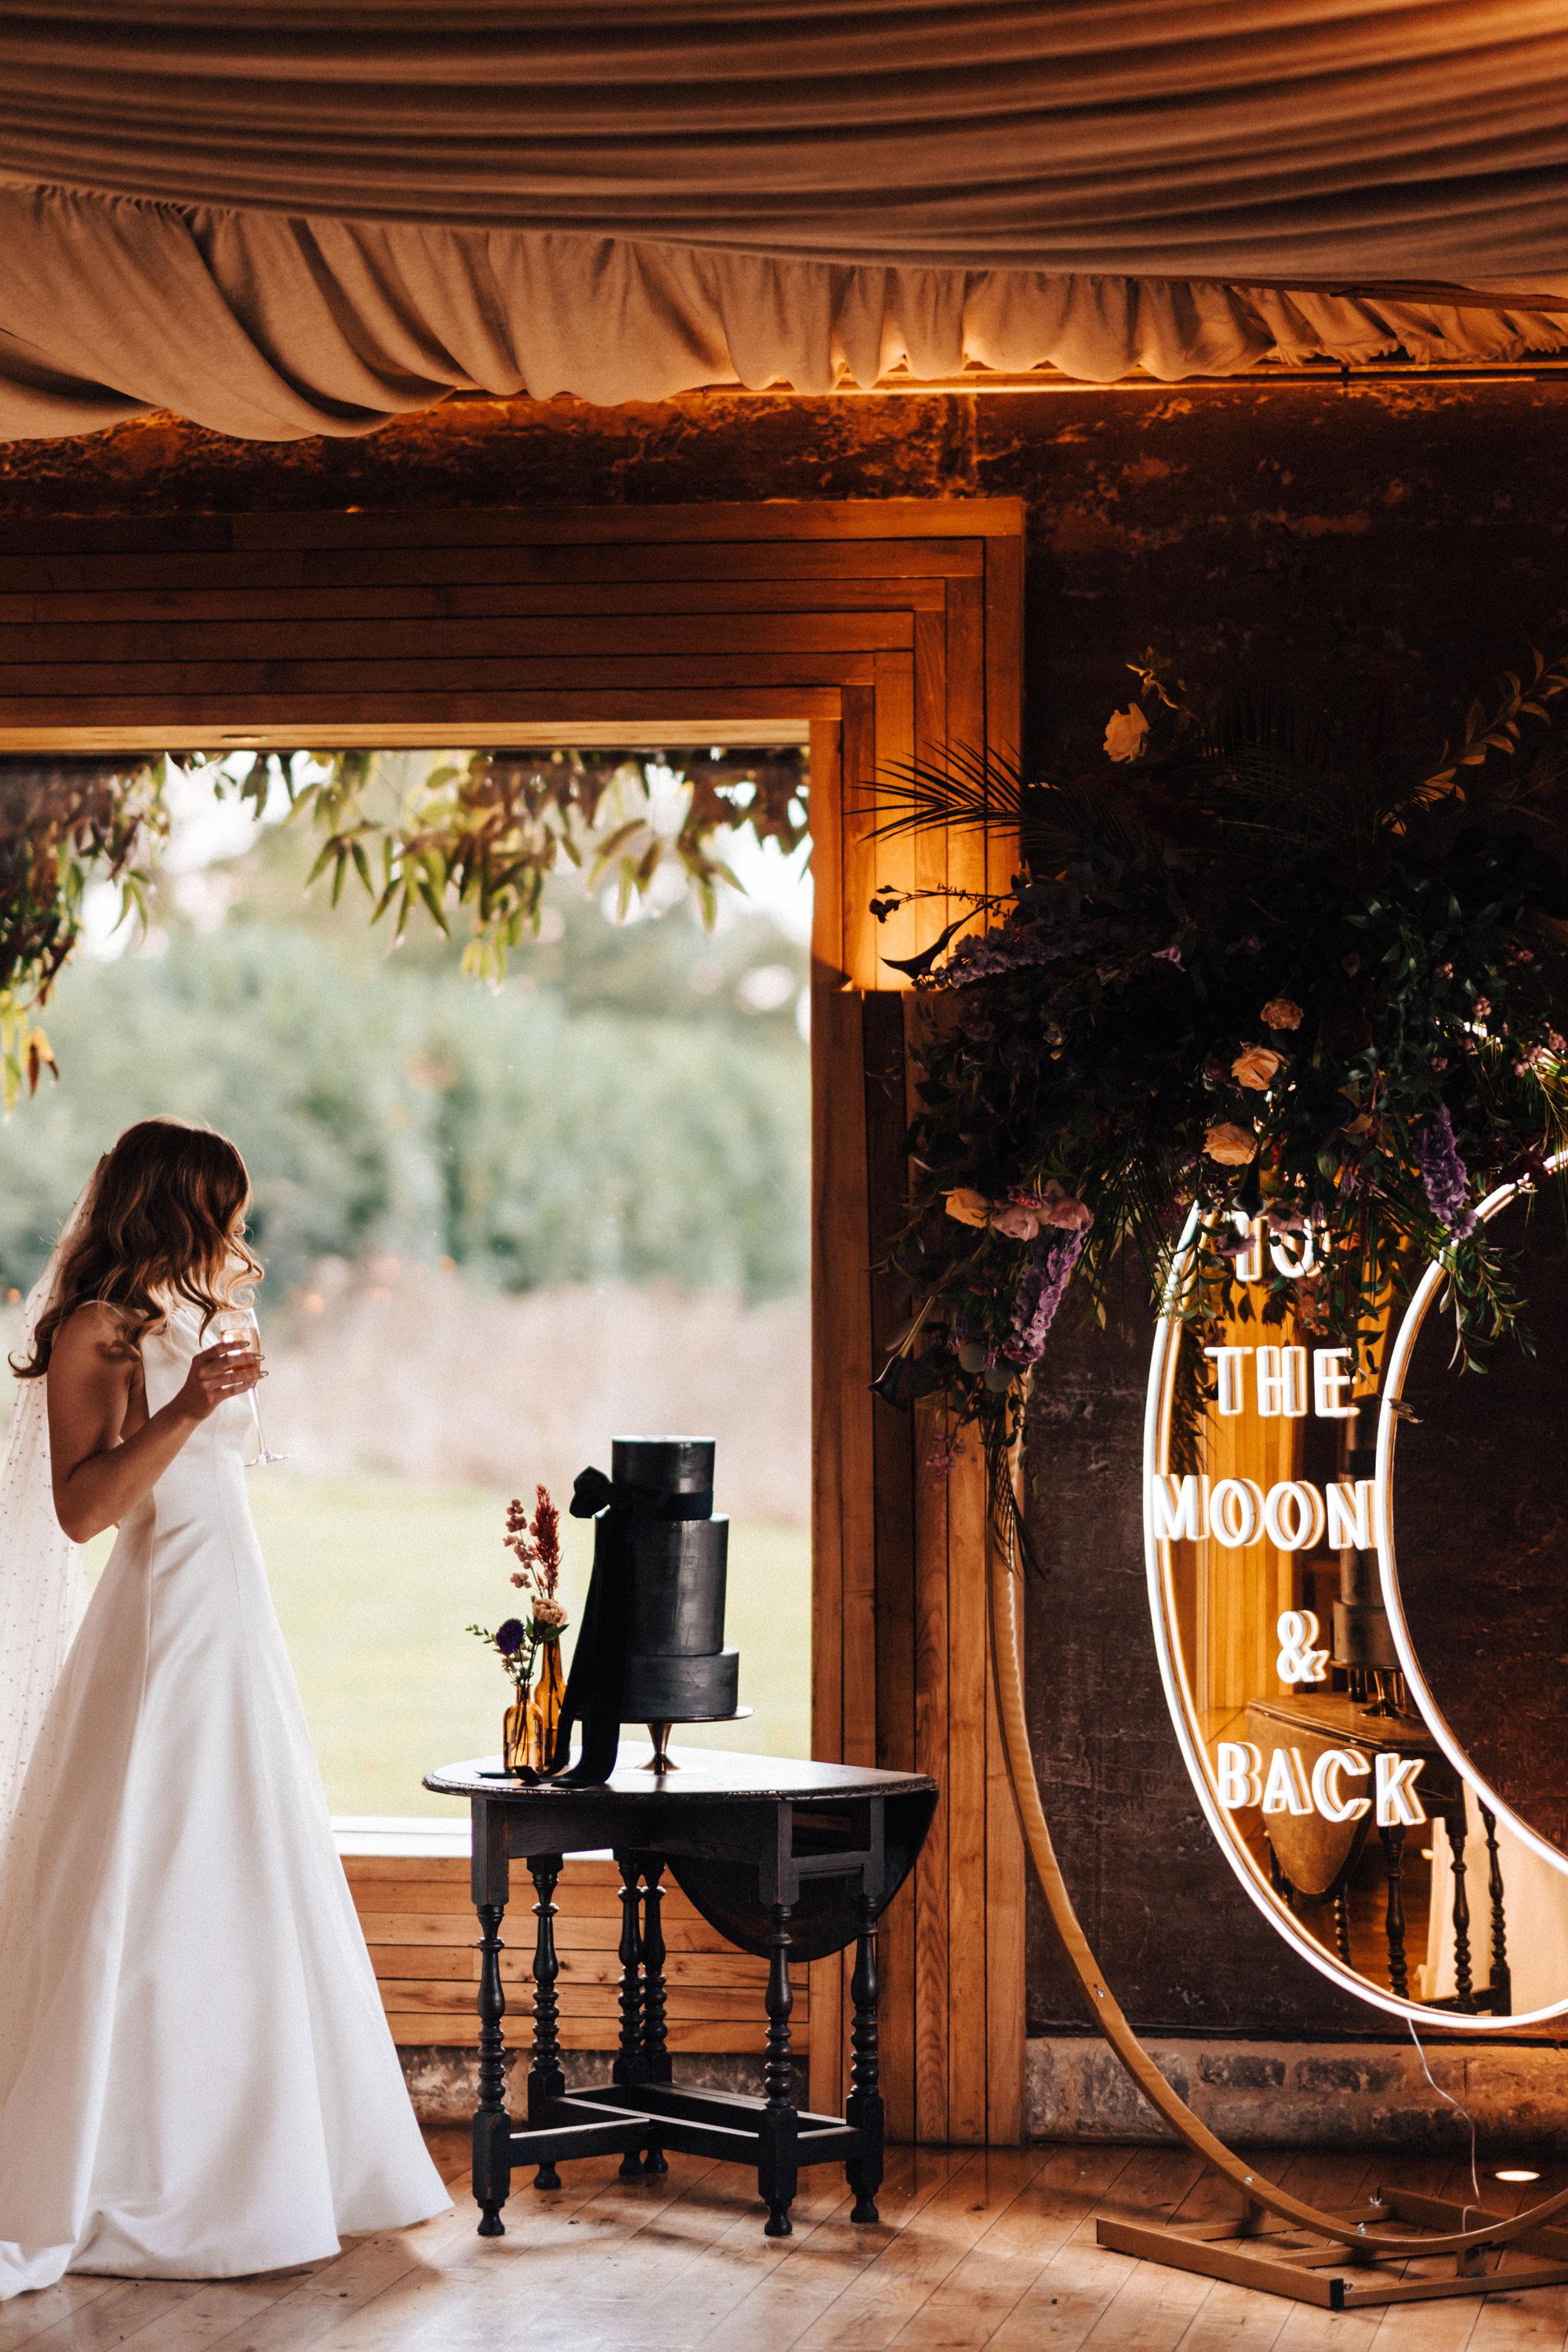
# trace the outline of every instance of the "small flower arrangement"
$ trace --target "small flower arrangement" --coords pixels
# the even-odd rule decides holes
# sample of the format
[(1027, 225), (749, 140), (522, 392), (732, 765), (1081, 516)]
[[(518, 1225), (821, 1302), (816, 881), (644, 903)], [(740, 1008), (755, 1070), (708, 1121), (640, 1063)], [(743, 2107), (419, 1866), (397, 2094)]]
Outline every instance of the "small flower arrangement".
[(510, 1576), (511, 1586), (526, 1593), (527, 1617), (509, 1617), (493, 1631), (475, 1624), (466, 1629), (495, 1651), (521, 1696), (529, 1692), (542, 1649), (558, 1643), (570, 1620), (558, 1594), (561, 1569), (560, 1517), (545, 1486), (538, 1486), (531, 1521), (521, 1500), (514, 1497), (508, 1506), (505, 1545), (519, 1564)]

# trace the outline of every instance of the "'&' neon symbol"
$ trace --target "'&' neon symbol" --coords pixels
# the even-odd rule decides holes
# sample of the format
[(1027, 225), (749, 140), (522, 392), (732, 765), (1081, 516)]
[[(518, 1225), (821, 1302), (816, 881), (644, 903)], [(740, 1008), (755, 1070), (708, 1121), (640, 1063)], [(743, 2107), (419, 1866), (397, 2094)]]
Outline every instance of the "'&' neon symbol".
[(1291, 1685), (1325, 1681), (1328, 1675), (1328, 1651), (1312, 1647), (1320, 1640), (1320, 1622), (1314, 1612), (1291, 1610), (1279, 1614), (1276, 1630), (1281, 1644), (1276, 1668), (1281, 1680)]

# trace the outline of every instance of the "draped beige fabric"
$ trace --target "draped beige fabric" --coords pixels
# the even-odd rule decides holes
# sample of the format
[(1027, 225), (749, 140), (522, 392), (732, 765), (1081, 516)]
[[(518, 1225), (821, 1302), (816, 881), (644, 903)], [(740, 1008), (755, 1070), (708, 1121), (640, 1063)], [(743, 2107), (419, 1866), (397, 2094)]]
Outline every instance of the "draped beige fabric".
[[(519, 5), (519, 0), (34, 0), (0, 16), (0, 432), (72, 433), (163, 405), (233, 434), (357, 432), (455, 387), (624, 400), (710, 384), (868, 383), (896, 364), (922, 378), (1053, 362), (1073, 375), (1224, 373), (1263, 358), (1503, 358), (1568, 346), (1553, 295), (1568, 285), (1568, 8), (1553, 0), (899, 0)], [(1493, 291), (1482, 301), (1446, 299), (1437, 284)]]

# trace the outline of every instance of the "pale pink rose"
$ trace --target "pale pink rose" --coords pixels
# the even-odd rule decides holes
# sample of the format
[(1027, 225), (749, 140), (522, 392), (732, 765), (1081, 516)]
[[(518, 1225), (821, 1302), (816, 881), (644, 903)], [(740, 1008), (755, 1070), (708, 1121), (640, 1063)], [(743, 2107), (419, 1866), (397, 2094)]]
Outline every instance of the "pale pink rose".
[(1093, 1221), (1093, 1213), (1082, 1201), (1066, 1192), (1055, 1179), (1049, 1179), (1046, 1183), (1041, 1209), (1042, 1222), (1064, 1230), (1074, 1231), (1087, 1230)]
[(1258, 1150), (1256, 1136), (1233, 1123), (1220, 1122), (1210, 1127), (1205, 1135), (1204, 1149), (1205, 1154), (1223, 1165), (1238, 1166), (1247, 1164), (1255, 1159)]
[(1038, 1202), (1009, 1202), (997, 1205), (992, 1212), (989, 1220), (992, 1229), (1007, 1238), (1021, 1241), (1031, 1241), (1037, 1234), (1046, 1205)]
[(946, 1213), (950, 1216), (971, 1226), (984, 1227), (990, 1222), (991, 1205), (985, 1195), (972, 1188), (959, 1187), (946, 1194)]
[(534, 1599), (531, 1612), (533, 1623), (537, 1626), (556, 1629), (563, 1628), (568, 1622), (567, 1610), (558, 1599), (545, 1595)]
[(1293, 1030), (1300, 1026), (1304, 1016), (1300, 1006), (1289, 998), (1276, 997), (1265, 1003), (1261, 1009), (1261, 1018), (1266, 1024), (1274, 1030)]
[(1149, 722), (1142, 709), (1137, 704), (1114, 712), (1105, 732), (1104, 746), (1107, 754), (1114, 762), (1128, 762), (1136, 760), (1142, 755), (1149, 730)]
[(1258, 1091), (1268, 1091), (1286, 1058), (1269, 1047), (1249, 1043), (1231, 1066), (1231, 1075), (1243, 1087)]

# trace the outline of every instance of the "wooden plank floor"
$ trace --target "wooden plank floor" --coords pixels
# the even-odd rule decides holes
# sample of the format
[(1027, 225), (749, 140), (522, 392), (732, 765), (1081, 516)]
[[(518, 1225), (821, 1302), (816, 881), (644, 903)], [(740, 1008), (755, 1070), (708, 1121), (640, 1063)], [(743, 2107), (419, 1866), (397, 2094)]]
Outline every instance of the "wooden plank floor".
[[(742, 2173), (676, 2156), (663, 2181), (618, 2182), (614, 2159), (567, 2168), (563, 2190), (548, 2198), (523, 2187), (507, 2207), (508, 2236), (482, 2242), (466, 2190), (467, 2134), (433, 2133), (430, 2144), (455, 2192), (455, 2212), (409, 2231), (355, 2242), (336, 2260), (289, 2273), (208, 2285), (75, 2279), (0, 2306), (0, 2352), (1556, 2352), (1568, 2342), (1568, 2288), (1341, 2316), (1124, 2259), (1095, 2245), (1095, 2215), (1200, 2218), (1226, 2210), (1226, 2191), (1183, 2151), (1083, 2146), (991, 2150), (894, 2149), (878, 2229), (854, 2229), (839, 2177), (808, 2173), (791, 2241), (768, 2242)], [(1305, 2194), (1336, 2205), (1391, 2179), (1453, 2197), (1468, 2195), (1468, 2174), (1440, 2163), (1310, 2156), (1280, 2164), (1278, 2175)], [(1488, 2200), (1504, 2210), (1520, 2195), (1482, 2176)]]

